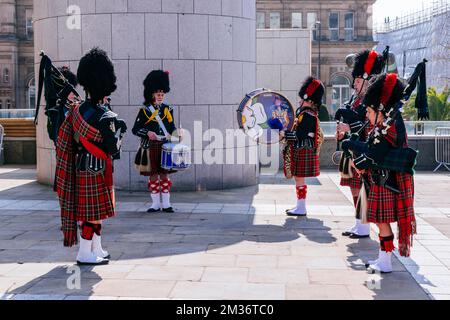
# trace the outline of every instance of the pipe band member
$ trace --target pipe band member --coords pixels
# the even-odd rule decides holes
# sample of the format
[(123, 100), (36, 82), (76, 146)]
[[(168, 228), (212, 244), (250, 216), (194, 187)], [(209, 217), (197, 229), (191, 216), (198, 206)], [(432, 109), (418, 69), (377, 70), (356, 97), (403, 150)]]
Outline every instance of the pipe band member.
[(319, 154), (319, 150), (323, 137), (318, 116), (324, 92), (324, 87), (321, 81), (312, 77), (308, 77), (302, 85), (299, 91), (300, 105), (296, 112), (293, 130), (284, 132), (284, 136), (287, 142), (287, 146), (284, 152), (285, 162), (285, 174), (286, 172), (286, 165), (290, 166), (290, 170), (295, 179), (296, 184), (297, 204), (294, 208), (285, 211), (287, 215), (300, 216), (306, 216), (307, 212), (306, 207), (307, 186), (305, 182), (305, 177), (317, 177), (320, 173)]
[(125, 121), (117, 119), (117, 115), (108, 109), (104, 104), (110, 94), (116, 90), (116, 78), (113, 65), (105, 51), (98, 48), (92, 48), (80, 61), (77, 73), (78, 82), (84, 89), (86, 93), (86, 100), (81, 103), (77, 102), (68, 110), (68, 114), (60, 129), (56, 149), (56, 187), (61, 208), (62, 226), (64, 237), (64, 245), (69, 247), (77, 244), (77, 221), (81, 230), (80, 245), (78, 254), (76, 259), (78, 264), (105, 264), (109, 262), (110, 255), (101, 247), (102, 221), (115, 215), (115, 201), (113, 183), (113, 159), (119, 152), (116, 132), (120, 129), (123, 133), (127, 130)]
[(144, 105), (139, 111), (132, 130), (133, 134), (141, 138), (140, 146), (135, 159), (135, 164), (137, 169), (141, 175), (149, 177), (148, 186), (152, 201), (152, 206), (146, 211), (150, 213), (162, 211), (165, 212), (175, 212), (170, 202), (170, 191), (172, 186), (172, 182), (168, 175), (177, 171), (163, 169), (161, 166), (162, 145), (168, 141), (179, 133), (176, 129), (173, 112), (173, 108), (164, 103), (165, 95), (170, 92), (169, 73), (161, 70), (154, 70), (149, 73), (144, 81)]
[[(378, 272), (387, 273), (392, 271), (391, 259), (394, 248), (394, 236), (390, 224), (396, 222), (398, 227), (398, 249), (401, 256), (409, 256), (413, 236), (416, 232), (416, 222), (413, 205), (414, 197), (413, 167), (406, 170), (398, 171), (391, 169), (385, 169), (385, 163), (396, 164), (402, 164), (407, 156), (408, 142), (404, 123), (401, 114), (397, 109), (397, 105), (403, 96), (404, 86), (395, 73), (389, 73), (378, 76), (374, 82), (369, 87), (363, 102), (367, 107), (367, 116), (373, 128), (369, 135), (367, 142), (362, 142), (355, 138), (344, 140), (342, 146), (344, 150), (349, 150), (358, 154), (354, 161), (355, 167), (364, 178), (364, 185), (367, 185), (367, 198), (360, 196), (358, 206), (366, 208), (367, 222), (376, 223), (379, 229), (380, 248), (378, 259), (371, 261), (366, 265), (370, 272)], [(395, 155), (387, 161), (390, 155)]]
[[(373, 77), (381, 73), (383, 68), (383, 56), (375, 51), (364, 50), (356, 55), (354, 66), (352, 71), (354, 92), (350, 101), (344, 106), (338, 109), (335, 115), (335, 120), (338, 121), (336, 136), (337, 140), (341, 141), (347, 138), (353, 133), (359, 133), (360, 141), (365, 141), (367, 134), (366, 130), (362, 129), (366, 121), (366, 107), (362, 102), (367, 90), (369, 83)], [(362, 180), (352, 164), (352, 159), (348, 154), (344, 154), (341, 163), (345, 161), (349, 164), (343, 167), (351, 171), (350, 175), (346, 177), (341, 177), (340, 185), (350, 187), (355, 208), (362, 184)], [(370, 231), (370, 224), (362, 224), (360, 218), (357, 217), (353, 226), (348, 230), (342, 233), (343, 236), (348, 236), (355, 239), (369, 237)]]

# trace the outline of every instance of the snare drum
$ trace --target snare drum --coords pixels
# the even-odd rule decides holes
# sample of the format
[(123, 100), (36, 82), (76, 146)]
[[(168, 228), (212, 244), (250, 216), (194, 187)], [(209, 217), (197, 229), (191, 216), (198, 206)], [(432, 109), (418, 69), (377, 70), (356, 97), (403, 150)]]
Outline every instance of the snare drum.
[(191, 164), (191, 152), (189, 147), (185, 145), (181, 144), (169, 143), (162, 144), (161, 166), (163, 169), (170, 170), (182, 171), (188, 169)]

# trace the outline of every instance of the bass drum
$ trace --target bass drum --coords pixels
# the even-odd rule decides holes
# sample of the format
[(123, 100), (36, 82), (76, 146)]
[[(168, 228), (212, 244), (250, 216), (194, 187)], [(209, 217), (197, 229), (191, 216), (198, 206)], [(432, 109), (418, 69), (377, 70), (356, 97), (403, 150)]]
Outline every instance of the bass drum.
[(268, 144), (278, 143), (281, 139), (279, 133), (281, 131), (291, 130), (293, 126), (295, 117), (294, 109), (290, 101), (283, 95), (277, 92), (264, 88), (260, 88), (248, 93), (241, 102), (237, 111), (237, 114), (239, 126), (246, 134), (259, 143)]

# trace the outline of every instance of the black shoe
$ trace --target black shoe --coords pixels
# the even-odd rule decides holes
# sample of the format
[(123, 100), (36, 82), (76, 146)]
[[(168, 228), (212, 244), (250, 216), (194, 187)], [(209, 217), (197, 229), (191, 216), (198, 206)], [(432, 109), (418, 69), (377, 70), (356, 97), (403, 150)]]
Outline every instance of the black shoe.
[(151, 213), (158, 212), (161, 210), (159, 209), (149, 208), (147, 211), (147, 213)]
[(354, 239), (370, 238), (368, 237), (371, 235), (360, 235), (353, 233), (349, 236), (349, 238)]
[(391, 271), (387, 272), (383, 271), (379, 271), (372, 269), (368, 267), (365, 268), (367, 268), (367, 272), (370, 274), (376, 274), (378, 272), (381, 274), (388, 274), (393, 272)]
[(165, 212), (170, 213), (174, 213), (174, 209), (171, 207), (167, 207), (169, 208), (163, 208), (162, 211)]
[(344, 231), (346, 232), (342, 232), (342, 236), (350, 236), (354, 234), (350, 231)]
[(305, 217), (308, 215), (306, 214), (295, 214), (288, 211), (286, 211), (286, 215), (296, 217)]

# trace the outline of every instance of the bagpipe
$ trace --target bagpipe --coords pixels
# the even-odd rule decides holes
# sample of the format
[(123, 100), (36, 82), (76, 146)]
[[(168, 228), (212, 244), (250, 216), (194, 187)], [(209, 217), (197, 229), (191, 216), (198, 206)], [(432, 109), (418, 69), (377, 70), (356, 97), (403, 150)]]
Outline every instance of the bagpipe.
[[(351, 154), (347, 151), (341, 151), (340, 148), (341, 141), (337, 136), (336, 147), (336, 151), (332, 155), (332, 163), (339, 166), (339, 171), (342, 178), (352, 178), (353, 174), (351, 168)], [(355, 94), (354, 92), (349, 101), (347, 102), (341, 107), (336, 111), (335, 118), (337, 126), (341, 123), (345, 123), (350, 126), (354, 123), (358, 123), (362, 116), (356, 111), (352, 109), (352, 105), (355, 100)]]
[[(45, 114), (47, 117), (47, 130), (49, 138), (56, 144), (58, 135), (58, 131), (65, 118), (66, 113), (72, 103), (82, 101), (81, 96), (72, 85), (64, 76), (58, 68), (54, 66), (50, 58), (42, 51), (40, 52), (41, 60), (39, 70), (38, 92), (35, 119), (34, 121), (36, 126), (38, 124), (38, 120), (40, 108), (40, 104), (43, 91), (46, 103), (45, 108)], [(73, 93), (76, 101), (71, 101), (68, 96)]]
[[(336, 111), (335, 116), (335, 120), (337, 124), (344, 123), (350, 126), (350, 132), (356, 132), (360, 140), (364, 140), (365, 136), (362, 135), (367, 125), (364, 125), (366, 117), (366, 107), (361, 103), (353, 108), (353, 106), (357, 98), (355, 91), (348, 102), (347, 102)], [(332, 155), (332, 160), (333, 164), (338, 165), (340, 174), (342, 178), (353, 178), (353, 173), (351, 169), (352, 163), (352, 155), (347, 151), (340, 151), (340, 143), (349, 136), (345, 136), (342, 140), (337, 139), (336, 151)], [(397, 72), (395, 55), (389, 51), (390, 47), (388, 45), (382, 53), (383, 59), (383, 68), (386, 68), (386, 71)], [(345, 62), (350, 69), (354, 68), (356, 54), (351, 54), (346, 57)]]
[[(59, 129), (65, 119), (70, 108), (75, 104), (80, 104), (84, 101), (81, 96), (74, 87), (58, 68), (54, 66), (51, 59), (42, 50), (40, 54), (41, 58), (39, 70), (38, 95), (36, 109), (36, 113), (34, 121), (37, 126), (40, 108), (40, 103), (43, 91), (46, 103), (45, 108), (45, 114), (47, 117), (47, 130), (49, 138), (53, 141), (56, 147)], [(117, 145), (119, 151), (126, 130), (126, 126), (120, 125), (116, 115), (114, 119), (116, 131)], [(109, 97), (105, 100), (104, 105), (108, 110), (112, 111), (111, 106), (111, 100)], [(120, 152), (113, 158), (118, 159)], [(68, 98), (73, 92), (73, 98)]]

